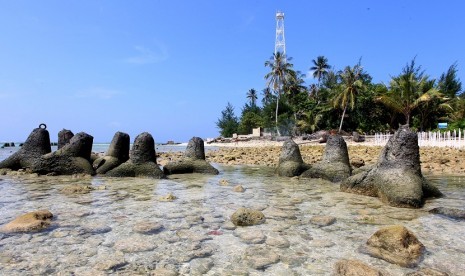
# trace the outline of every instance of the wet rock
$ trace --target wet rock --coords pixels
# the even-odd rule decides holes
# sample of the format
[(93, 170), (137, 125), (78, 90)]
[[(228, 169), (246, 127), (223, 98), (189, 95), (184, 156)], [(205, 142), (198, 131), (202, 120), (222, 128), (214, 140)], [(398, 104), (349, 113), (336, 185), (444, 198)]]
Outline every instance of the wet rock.
[(335, 269), (334, 276), (386, 276), (390, 275), (387, 272), (381, 271), (370, 266), (358, 260), (354, 260), (342, 259), (335, 263)]
[(125, 259), (123, 254), (119, 254), (118, 253), (109, 255), (105, 254), (103, 258), (97, 259), (94, 269), (96, 269), (102, 271), (115, 271), (127, 265), (128, 263)]
[(454, 208), (440, 207), (436, 207), (438, 208), (431, 209), (429, 212), (433, 214), (437, 214), (441, 215), (454, 219), (461, 220), (465, 220), (465, 210), (458, 209)]
[(221, 179), (219, 182), (220, 185), (225, 186), (229, 185), (229, 182), (225, 179)]
[(250, 226), (264, 223), (265, 222), (265, 218), (264, 214), (260, 211), (241, 207), (233, 213), (231, 217), (231, 221), (234, 225), (239, 226)]
[(445, 272), (440, 271), (435, 269), (429, 268), (423, 268), (419, 270), (414, 272), (407, 273), (406, 276), (449, 276), (449, 274)]
[(221, 226), (222, 229), (229, 230), (235, 230), (237, 228), (236, 225), (235, 225), (230, 221), (229, 221), (225, 223)]
[(5, 169), (18, 170), (24, 168), (30, 168), (36, 160), (37, 160), (43, 155), (51, 152), (50, 139), (49, 132), (44, 128), (39, 127), (33, 130), (21, 148), (21, 149), (14, 153), (10, 156), (4, 160), (0, 162), (0, 169)]
[(17, 232), (28, 232), (39, 231), (44, 229), (50, 226), (51, 220), (53, 215), (50, 211), (46, 210), (40, 210), (27, 213), (18, 217), (4, 226), (1, 230), (6, 233)]
[(159, 198), (160, 201), (169, 201), (167, 202), (173, 201), (178, 198), (171, 193), (168, 193), (168, 194)]
[(129, 135), (125, 133), (121, 132), (116, 132), (112, 140), (108, 150), (105, 156), (97, 158), (93, 163), (93, 167), (96, 171), (97, 174), (104, 174), (112, 169), (117, 167), (121, 164), (125, 162), (129, 159), (130, 139)]
[(315, 216), (310, 219), (310, 223), (311, 223), (320, 227), (328, 226), (331, 225), (336, 222), (336, 218), (331, 216)]
[(109, 226), (101, 222), (95, 222), (91, 221), (93, 222), (86, 222), (82, 229), (83, 232), (89, 234), (103, 234), (112, 231), (112, 228)]
[(105, 173), (105, 176), (116, 177), (143, 177), (164, 178), (163, 171), (159, 167), (156, 162), (155, 143), (153, 137), (149, 133), (145, 132), (138, 135), (135, 139), (134, 143), (130, 152), (129, 160), (125, 162), (117, 167)]
[(176, 271), (171, 269), (165, 268), (158, 268), (150, 272), (149, 276), (176, 276), (180, 274)]
[(383, 228), (379, 230), (370, 237), (365, 246), (361, 246), (361, 251), (373, 257), (379, 258), (391, 263), (397, 264), (403, 267), (415, 267), (420, 261), (425, 249), (423, 244), (419, 241), (413, 233), (403, 226), (399, 225), (394, 225)]
[(163, 230), (163, 226), (161, 223), (155, 222), (140, 222), (133, 226), (133, 231), (138, 233), (150, 235), (148, 234), (154, 234), (158, 233)]
[(351, 175), (351, 167), (349, 163), (349, 159), (347, 147), (346, 143), (343, 138), (339, 135), (332, 135), (328, 137), (328, 138), (322, 160), (319, 162), (315, 163), (312, 167), (301, 174), (301, 178), (322, 178), (334, 182), (338, 182), (345, 179)]
[(214, 264), (212, 260), (208, 258), (198, 258), (190, 261), (190, 275), (204, 275), (209, 271), (210, 271)]
[(241, 228), (235, 230), (234, 235), (241, 239), (241, 241), (247, 244), (260, 244), (266, 241), (266, 237), (263, 232), (264, 231), (256, 230), (252, 230)]
[(284, 248), (288, 248), (290, 246), (290, 242), (285, 237), (276, 235), (274, 236), (268, 236), (266, 239), (266, 244), (272, 247)]
[(282, 220), (287, 219), (294, 220), (297, 218), (292, 212), (286, 211), (283, 210), (278, 208), (271, 207), (266, 209), (265, 208), (264, 213), (265, 213), (267, 218), (270, 218), (278, 220)]
[(238, 185), (234, 187), (233, 190), (234, 192), (238, 192), (240, 193), (245, 192), (245, 188), (241, 185)]
[(209, 174), (213, 174), (215, 175), (219, 173), (219, 171), (209, 164), (205, 159), (204, 141), (198, 137), (193, 137), (188, 144), (183, 158), (180, 160), (166, 164), (163, 168), (165, 174), (169, 175), (172, 174), (196, 173)]
[(70, 143), (70, 141), (74, 135), (74, 133), (70, 130), (62, 129), (58, 134), (58, 141), (57, 148), (60, 149), (65, 146), (65, 145)]
[(270, 248), (266, 246), (249, 246), (245, 251), (244, 258), (247, 263), (249, 267), (259, 270), (266, 269), (267, 267), (280, 261), (280, 256), (277, 254)]
[(158, 247), (154, 244), (146, 241), (146, 238), (134, 235), (127, 238), (121, 239), (116, 241), (114, 245), (114, 249), (119, 250), (125, 253), (131, 253), (138, 252), (151, 251)]
[(377, 197), (382, 201), (396, 207), (403, 207), (418, 208), (422, 206), (425, 198), (430, 197), (438, 197), (442, 195), (440, 191), (426, 180), (421, 173), (419, 148), (418, 143), (418, 136), (406, 126), (401, 126), (397, 132), (391, 137), (381, 153), (377, 164), (370, 170), (350, 177), (342, 182), (340, 187), (341, 191)]
[(314, 239), (316, 240), (312, 240), (307, 244), (312, 247), (323, 248), (327, 248), (332, 247), (336, 245), (335, 243), (329, 240), (323, 239)]
[(292, 177), (301, 175), (301, 173), (308, 169), (309, 169), (309, 165), (304, 163), (301, 155), (299, 147), (292, 139), (289, 139), (284, 142), (282, 147), (281, 152), (279, 159), (278, 167), (276, 169), (276, 173), (280, 176)]
[(88, 185), (75, 184), (73, 185), (67, 186), (61, 190), (61, 192), (68, 195), (79, 194), (84, 194), (89, 193), (89, 192), (94, 190), (94, 188), (92, 186)]
[(95, 173), (90, 163), (90, 158), (93, 140), (93, 137), (83, 132), (80, 132), (71, 138), (70, 142), (60, 149), (52, 153), (46, 154), (42, 156), (33, 163), (31, 167), (32, 171), (44, 175), (48, 174), (59, 175), (85, 174), (92, 175)]

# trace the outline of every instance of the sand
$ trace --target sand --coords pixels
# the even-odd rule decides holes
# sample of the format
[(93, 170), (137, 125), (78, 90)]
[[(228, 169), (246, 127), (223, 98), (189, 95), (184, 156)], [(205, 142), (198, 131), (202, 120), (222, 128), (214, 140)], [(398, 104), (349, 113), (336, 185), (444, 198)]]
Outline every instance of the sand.
[[(262, 140), (254, 140), (250, 141), (243, 141), (235, 143), (219, 143), (206, 145), (206, 155), (207, 161), (227, 165), (242, 165), (277, 166), (281, 149), (283, 142), (279, 142)], [(465, 175), (465, 148), (437, 147), (420, 147), (420, 159), (422, 167), (423, 174), (448, 175)], [(375, 164), (382, 149), (382, 146), (377, 146), (372, 142), (355, 143), (347, 140), (350, 162), (354, 164), (361, 164), (370, 165)], [(321, 160), (325, 145), (314, 142), (295, 140), (299, 145), (304, 162), (311, 164)], [(158, 159), (158, 163), (163, 165), (170, 161), (179, 159), (183, 153), (160, 153)]]

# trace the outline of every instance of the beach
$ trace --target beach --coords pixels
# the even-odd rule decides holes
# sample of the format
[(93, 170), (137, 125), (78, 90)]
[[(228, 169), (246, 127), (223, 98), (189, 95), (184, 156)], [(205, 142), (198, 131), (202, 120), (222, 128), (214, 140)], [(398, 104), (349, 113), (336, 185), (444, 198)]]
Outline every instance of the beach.
[[(211, 162), (226, 165), (252, 165), (273, 167), (277, 166), (281, 149), (283, 142), (279, 142), (266, 140), (252, 140), (250, 141), (244, 141), (228, 143), (214, 143), (205, 145), (207, 160)], [(445, 147), (429, 147), (425, 146), (420, 148), (420, 160), (423, 174), (444, 175), (465, 175), (465, 149), (461, 148)], [(354, 168), (362, 164), (366, 165), (372, 165), (376, 163), (383, 147), (371, 141), (356, 143), (351, 141), (347, 141), (348, 150), (350, 161)], [(312, 164), (321, 160), (326, 145), (297, 139), (295, 141), (299, 146), (304, 163)], [(184, 152), (176, 151), (170, 152), (159, 152), (157, 161), (161, 166), (167, 163), (171, 160), (179, 160), (182, 156)]]

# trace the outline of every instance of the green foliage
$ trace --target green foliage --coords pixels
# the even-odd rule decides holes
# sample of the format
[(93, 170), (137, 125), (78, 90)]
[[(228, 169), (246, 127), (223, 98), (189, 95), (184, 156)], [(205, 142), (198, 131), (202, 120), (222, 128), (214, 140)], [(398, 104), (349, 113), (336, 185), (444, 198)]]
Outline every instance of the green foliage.
[(222, 114), (221, 119), (220, 117), (216, 123), (216, 124), (220, 131), (221, 136), (226, 137), (232, 137), (233, 134), (237, 132), (239, 124), (238, 119), (235, 115), (234, 112), (234, 108), (228, 101), (226, 108), (221, 112)]
[(457, 67), (457, 63), (453, 63), (449, 68), (447, 72), (442, 74), (439, 79), (438, 85), (438, 89), (441, 93), (447, 97), (452, 98), (456, 97), (461, 91), (462, 87), (461, 81), (458, 79), (457, 74), (458, 70)]

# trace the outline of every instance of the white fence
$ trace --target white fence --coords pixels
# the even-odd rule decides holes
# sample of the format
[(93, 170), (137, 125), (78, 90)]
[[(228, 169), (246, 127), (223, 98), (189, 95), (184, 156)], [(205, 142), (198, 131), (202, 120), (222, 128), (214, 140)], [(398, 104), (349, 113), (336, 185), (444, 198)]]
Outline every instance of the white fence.
[[(465, 147), (465, 134), (464, 130), (459, 129), (459, 130), (448, 131), (442, 132), (438, 131), (432, 132), (418, 132), (418, 143), (420, 147), (449, 147), (460, 148)], [(387, 133), (386, 134), (380, 133), (374, 134), (374, 141), (375, 145), (384, 146), (392, 135)]]

